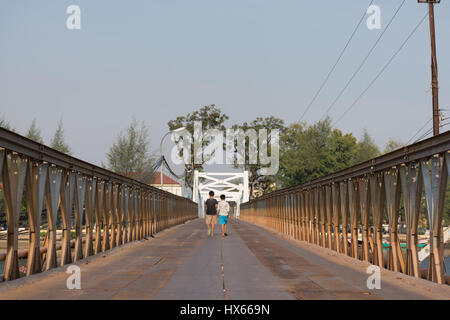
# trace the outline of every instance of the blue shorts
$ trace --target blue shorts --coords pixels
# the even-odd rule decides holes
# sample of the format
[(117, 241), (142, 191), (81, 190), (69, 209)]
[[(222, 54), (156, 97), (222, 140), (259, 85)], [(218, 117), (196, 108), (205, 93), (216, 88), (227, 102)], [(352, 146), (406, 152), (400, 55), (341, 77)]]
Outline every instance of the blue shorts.
[(228, 220), (228, 216), (225, 216), (219, 215), (219, 223), (223, 225), (227, 224)]

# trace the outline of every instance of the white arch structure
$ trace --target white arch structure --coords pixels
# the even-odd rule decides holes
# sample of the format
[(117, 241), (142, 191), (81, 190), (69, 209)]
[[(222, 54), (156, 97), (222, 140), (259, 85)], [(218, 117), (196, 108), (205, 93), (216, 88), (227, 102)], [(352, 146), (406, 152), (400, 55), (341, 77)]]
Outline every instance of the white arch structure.
[(198, 203), (199, 210), (198, 214), (200, 218), (204, 218), (205, 214), (204, 203), (209, 196), (209, 192), (213, 191), (218, 199), (222, 193), (226, 196), (226, 200), (236, 202), (236, 217), (239, 218), (239, 213), (240, 203), (247, 202), (249, 199), (249, 187), (248, 189), (249, 178), (248, 171), (232, 173), (216, 172), (199, 172), (195, 169), (194, 173), (193, 190), (193, 201)]

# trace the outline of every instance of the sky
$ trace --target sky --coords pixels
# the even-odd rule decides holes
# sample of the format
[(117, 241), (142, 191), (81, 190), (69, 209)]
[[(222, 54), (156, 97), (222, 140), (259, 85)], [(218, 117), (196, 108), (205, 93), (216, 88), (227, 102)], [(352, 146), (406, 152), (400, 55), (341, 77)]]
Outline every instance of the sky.
[[(0, 113), (23, 135), (34, 119), (42, 130), (45, 142), (50, 142), (60, 118), (63, 122), (67, 141), (76, 157), (97, 164), (105, 163), (105, 155), (121, 131), (126, 129), (133, 118), (145, 121), (149, 128), (152, 149), (157, 150), (162, 137), (168, 130), (167, 121), (213, 103), (230, 117), (227, 126), (271, 115), (281, 118), (288, 124), (298, 121), (338, 56), (368, 4), (368, 0), (314, 1), (286, 0), (95, 0), (64, 0), (16, 1), (0, 0)], [(344, 132), (352, 132), (358, 139), (366, 128), (382, 149), (391, 137), (405, 143), (431, 118), (430, 61), (429, 25), (426, 20), (384, 73), (362, 99), (336, 126)], [(371, 81), (427, 11), (427, 6), (414, 0), (407, 0), (371, 56), (330, 113), (332, 120), (338, 118)], [(364, 21), (331, 78), (303, 120), (311, 124), (319, 120), (384, 29), (402, 0), (374, 0), (381, 9), (381, 29), (369, 30)], [(450, 2), (442, 1), (436, 8), (437, 55), (439, 71), (440, 104), (445, 116), (450, 116)], [(81, 30), (70, 30), (66, 27), (67, 7), (74, 4), (81, 8)], [(167, 138), (165, 150), (171, 147)]]

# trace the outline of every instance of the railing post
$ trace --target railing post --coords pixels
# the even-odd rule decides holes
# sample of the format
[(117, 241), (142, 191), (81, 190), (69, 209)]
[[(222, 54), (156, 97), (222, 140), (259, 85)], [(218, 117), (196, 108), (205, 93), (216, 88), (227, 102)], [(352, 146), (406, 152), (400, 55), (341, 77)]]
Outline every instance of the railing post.
[(15, 153), (11, 153), (10, 165), (8, 165), (8, 160), (6, 151), (4, 149), (0, 151), (0, 168), (2, 168), (3, 174), (4, 193), (5, 201), (7, 224), (7, 254), (4, 269), (4, 276), (5, 280), (13, 280), (19, 277), (18, 248), (18, 221), (20, 213), (20, 207), (22, 200), (27, 161), (26, 159), (22, 159)]
[(369, 192), (369, 185), (367, 177), (361, 177), (358, 182), (359, 200), (361, 216), (363, 246), (362, 251), (362, 260), (369, 262), (369, 255), (369, 236), (368, 232), (369, 226), (369, 198), (368, 200)]
[(62, 181), (62, 170), (53, 165), (48, 168), (48, 171), (46, 197), (47, 210), (48, 228), (47, 236), (48, 240), (47, 247), (47, 251), (45, 255), (45, 270), (48, 270), (57, 266), (56, 239), (56, 222), (59, 205), (61, 185)]
[(110, 243), (109, 229), (112, 224), (111, 222), (112, 216), (111, 211), (112, 189), (112, 184), (109, 182), (105, 182), (104, 186), (104, 190), (103, 211), (103, 215), (99, 218), (103, 220), (102, 227), (103, 227), (102, 248), (103, 253), (111, 248)]
[(74, 213), (75, 217), (75, 232), (76, 236), (75, 240), (74, 257), (74, 262), (75, 262), (83, 258), (82, 245), (82, 229), (81, 227), (85, 203), (86, 193), (86, 186), (87, 178), (79, 173), (76, 176), (75, 199)]
[(339, 184), (340, 192), (340, 200), (342, 219), (342, 244), (343, 252), (345, 255), (349, 255), (348, 231), (349, 200), (348, 199), (348, 181), (344, 181)]
[(29, 248), (27, 260), (27, 275), (29, 275), (41, 272), (40, 236), (41, 215), (43, 206), (46, 187), (47, 169), (47, 164), (41, 164), (36, 161), (29, 161), (28, 166), (28, 171), (26, 180), (27, 190), (26, 189), (27, 197), (27, 202), (28, 216), (30, 228)]
[(339, 233), (340, 225), (340, 206), (339, 199), (340, 201), (339, 194), (339, 187), (337, 183), (332, 183), (331, 187), (332, 199), (332, 206), (333, 210), (332, 217), (333, 226), (334, 238), (334, 244), (333, 249), (338, 252), (340, 253), (342, 252), (342, 248), (340, 238), (340, 231)]
[(73, 201), (75, 185), (75, 177), (74, 173), (68, 170), (65, 170), (62, 183), (61, 190), (61, 206), (63, 229), (63, 236), (61, 254), (61, 258), (60, 265), (63, 266), (72, 262), (71, 251), (71, 217), (72, 213)]
[(86, 191), (85, 212), (85, 229), (86, 237), (85, 248), (85, 252), (84, 257), (92, 256), (94, 252), (93, 249), (93, 219), (95, 208), (94, 210), (95, 205), (96, 185), (96, 178), (88, 178), (87, 183)]
[(94, 253), (97, 254), (102, 251), (102, 220), (104, 209), (104, 187), (105, 182), (98, 179), (96, 189), (97, 190), (95, 202), (95, 229), (96, 231), (95, 236)]

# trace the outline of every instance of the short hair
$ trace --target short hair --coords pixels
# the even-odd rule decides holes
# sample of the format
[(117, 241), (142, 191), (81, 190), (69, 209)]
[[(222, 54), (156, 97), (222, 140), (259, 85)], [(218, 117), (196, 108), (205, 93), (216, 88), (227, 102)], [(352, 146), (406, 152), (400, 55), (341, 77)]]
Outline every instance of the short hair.
[(212, 191), (210, 191), (209, 194), (209, 196), (214, 196), (214, 192)]
[(223, 193), (220, 197), (221, 200), (225, 200), (225, 198), (226, 198), (224, 194)]

